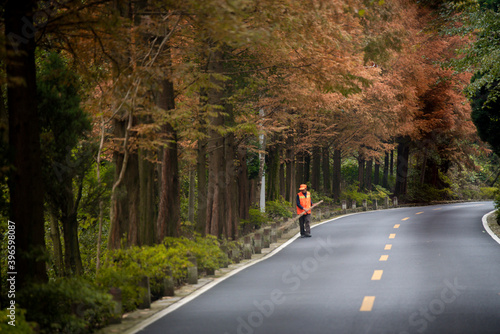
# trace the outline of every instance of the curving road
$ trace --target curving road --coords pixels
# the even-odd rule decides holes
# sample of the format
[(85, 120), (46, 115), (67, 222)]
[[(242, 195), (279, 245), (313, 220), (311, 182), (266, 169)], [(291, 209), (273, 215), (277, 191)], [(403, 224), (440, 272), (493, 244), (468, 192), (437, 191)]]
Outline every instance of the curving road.
[(449, 333), (500, 333), (500, 245), (484, 232), (481, 217), (494, 208), (491, 202), (482, 202), (376, 211), (346, 216), (312, 228), (312, 238), (297, 239), (272, 256), (226, 279), (188, 303), (169, 313), (143, 329), (138, 333), (213, 333), (222, 334), (245, 333), (379, 333), (383, 334), (432, 333), (444, 334)]

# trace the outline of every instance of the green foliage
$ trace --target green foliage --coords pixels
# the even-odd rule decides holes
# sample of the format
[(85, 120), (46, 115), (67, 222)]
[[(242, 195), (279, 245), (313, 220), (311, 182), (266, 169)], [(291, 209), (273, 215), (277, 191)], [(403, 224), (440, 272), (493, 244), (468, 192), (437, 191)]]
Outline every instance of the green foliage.
[(408, 191), (407, 195), (405, 197), (405, 201), (409, 202), (418, 203), (427, 203), (435, 201), (451, 200), (455, 198), (454, 192), (449, 188), (438, 189), (429, 184), (421, 184), (418, 182), (413, 182), (409, 184)]
[(270, 201), (266, 202), (266, 211), (269, 217), (272, 218), (284, 217), (285, 218), (292, 218), (292, 213), (291, 209), (292, 207), (291, 203), (285, 200), (284, 199), (284, 198), (280, 196), (280, 198), (275, 201)]
[(243, 219), (240, 222), (240, 229), (243, 235), (250, 232), (254, 229), (258, 229), (269, 220), (269, 218), (266, 213), (261, 212), (259, 208), (254, 207), (249, 209), (249, 217), (251, 217), (247, 220)]
[(187, 269), (191, 264), (188, 257), (195, 256), (200, 271), (211, 269), (215, 270), (229, 263), (228, 255), (221, 251), (218, 241), (214, 236), (202, 237), (196, 234), (194, 239), (166, 237), (162, 244), (152, 246), (134, 247), (110, 251), (106, 254), (106, 258), (102, 267), (97, 276), (98, 285), (108, 288), (117, 287), (122, 290), (123, 306), (126, 311), (134, 310), (141, 301), (144, 290), (138, 286), (144, 276), (149, 277), (151, 293), (154, 299), (161, 297), (163, 292), (163, 280), (167, 270), (171, 271), (174, 279), (179, 283), (187, 278)]
[(111, 311), (114, 306), (110, 295), (92, 283), (82, 278), (62, 278), (53, 280), (46, 284), (36, 284), (29, 287), (22, 291), (19, 299), (23, 307), (29, 309), (30, 313), (26, 315), (27, 320), (36, 322), (40, 328), (40, 333), (44, 334), (63, 333), (92, 333), (95, 329), (100, 328), (106, 325), (108, 320), (111, 316)]
[(384, 198), (389, 197), (390, 193), (388, 190), (380, 186), (375, 186), (374, 190), (370, 192), (364, 193), (358, 191), (359, 183), (355, 181), (355, 183), (347, 187), (341, 194), (340, 199), (345, 200), (349, 202), (355, 200), (358, 206), (362, 205), (363, 200), (367, 200), (368, 205), (369, 203), (370, 205), (375, 198), (380, 203)]
[(500, 225), (500, 191), (497, 191), (496, 195), (494, 199), (494, 204), (496, 211), (496, 219), (498, 224)]
[(479, 193), (479, 199), (490, 200), (495, 198), (497, 193), (498, 189), (494, 187), (481, 187)]
[(310, 190), (311, 196), (311, 200), (312, 198), (313, 205), (318, 202), (322, 200), (325, 204), (329, 204), (333, 203), (333, 198), (329, 197), (318, 192), (313, 189)]
[(351, 185), (357, 182), (358, 182), (358, 168), (357, 163), (353, 160), (346, 160), (346, 162), (342, 164), (341, 171), (341, 175), (343, 180), (349, 185)]
[(6, 309), (0, 310), (0, 317), (2, 320), (0, 323), (0, 333), (19, 334), (35, 334), (35, 323), (29, 322), (25, 318), (26, 310), (19, 308), (16, 304), (15, 315), (15, 320), (14, 322), (15, 326), (9, 325), (8, 322), (12, 321), (8, 316), (10, 315), (10, 311)]
[[(497, 154), (500, 152), (500, 121), (498, 117), (498, 111), (500, 107), (500, 100), (497, 98), (500, 93), (499, 81), (497, 80), (491, 84), (486, 82), (479, 86), (476, 92), (471, 98), (472, 114), (471, 112), (472, 119), (478, 131), (480, 138), (484, 141), (489, 143)], [(474, 79), (471, 81), (472, 85), (475, 81)], [(480, 78), (477, 75), (476, 78)]]

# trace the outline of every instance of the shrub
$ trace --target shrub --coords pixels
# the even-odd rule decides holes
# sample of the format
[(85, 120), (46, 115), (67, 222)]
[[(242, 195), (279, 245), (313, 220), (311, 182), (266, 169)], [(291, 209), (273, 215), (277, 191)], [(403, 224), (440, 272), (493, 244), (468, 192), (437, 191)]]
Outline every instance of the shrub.
[(116, 287), (122, 289), (123, 306), (125, 311), (134, 310), (142, 300), (144, 289), (139, 287), (139, 283), (145, 275), (149, 277), (151, 293), (154, 299), (163, 296), (163, 279), (168, 268), (171, 272), (173, 277), (179, 285), (187, 278), (187, 269), (191, 264), (188, 257), (195, 256), (199, 270), (214, 270), (230, 263), (227, 254), (220, 250), (218, 240), (213, 236), (202, 237), (196, 234), (193, 240), (185, 237), (176, 238), (170, 237), (165, 238), (162, 244), (152, 246), (134, 247), (127, 249), (122, 249), (108, 252), (102, 268), (97, 276), (97, 280), (100, 285), (107, 288)]
[(0, 319), (7, 319), (7, 321), (1, 321), (0, 324), (0, 333), (21, 334), (34, 334), (35, 332), (34, 328), (36, 324), (28, 322), (25, 317), (26, 311), (17, 307), (16, 304), (15, 317), (15, 326), (7, 324), (12, 320), (6, 316), (10, 315), (10, 311), (6, 309), (0, 311)]
[(495, 213), (496, 215), (497, 222), (500, 226), (500, 192), (497, 192), (494, 200), (494, 204), (496, 211)]
[(275, 201), (270, 201), (266, 202), (266, 211), (269, 216), (273, 218), (281, 217), (288, 218), (292, 218), (292, 214), (291, 210), (292, 206), (291, 203), (285, 200), (281, 197), (279, 197), (281, 198)]
[(362, 193), (358, 191), (359, 183), (360, 182), (356, 182), (354, 183), (349, 186), (342, 192), (340, 196), (340, 200), (345, 200), (351, 203), (354, 199), (358, 205), (362, 203), (363, 200), (367, 200), (370, 205), (371, 202), (368, 194)]
[(246, 234), (250, 233), (253, 229), (258, 229), (269, 220), (269, 219), (266, 213), (261, 212), (259, 208), (250, 208), (249, 211), (249, 217), (251, 217), (247, 220), (243, 218), (240, 222), (240, 230), (241, 234)]
[(321, 200), (323, 200), (324, 204), (329, 204), (333, 203), (333, 199), (325, 195), (322, 195), (316, 191), (312, 189), (310, 191), (311, 194), (311, 198), (313, 202), (313, 204), (318, 202)]
[(498, 189), (494, 187), (481, 187), (479, 193), (479, 198), (482, 199), (486, 200), (491, 199), (495, 199)]
[(421, 203), (428, 203), (434, 201), (445, 200), (449, 200), (454, 198), (455, 196), (453, 192), (450, 188), (438, 189), (428, 184), (413, 183), (409, 187), (408, 193), (405, 198), (408, 202)]
[(35, 322), (39, 325), (41, 334), (66, 333), (77, 334), (91, 333), (96, 329), (106, 325), (111, 316), (111, 311), (114, 306), (110, 295), (95, 285), (82, 278), (60, 278), (52, 280), (45, 284), (35, 284), (27, 288), (21, 293), (19, 298), (23, 307), (29, 310), (26, 319)]

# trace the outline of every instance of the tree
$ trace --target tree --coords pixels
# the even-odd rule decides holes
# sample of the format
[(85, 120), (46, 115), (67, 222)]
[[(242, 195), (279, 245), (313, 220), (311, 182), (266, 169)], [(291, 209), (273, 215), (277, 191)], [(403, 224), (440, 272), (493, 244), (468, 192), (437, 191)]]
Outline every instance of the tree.
[[(40, 60), (41, 65), (39, 69), (37, 92), (38, 106), (42, 131), (43, 175), (49, 210), (54, 218), (62, 223), (64, 240), (64, 262), (67, 273), (81, 275), (83, 271), (78, 239), (78, 225), (77, 216), (81, 198), (85, 173), (91, 168), (92, 160), (90, 145), (86, 144), (81, 145), (80, 142), (91, 129), (90, 119), (80, 106), (79, 78), (70, 70), (60, 54), (50, 53)], [(60, 247), (60, 241), (53, 238), (56, 250)], [(60, 228), (56, 224), (51, 227), (56, 231)]]
[(11, 168), (8, 179), (10, 195), (10, 218), (16, 225), (16, 267), (10, 269), (18, 272), (16, 283), (16, 289), (22, 290), (30, 282), (43, 282), (47, 280), (44, 257), (45, 248), (43, 208), (43, 185), (40, 142), (40, 128), (37, 108), (36, 97), (35, 34), (33, 26), (33, 16), (37, 1), (6, 1), (3, 14), (4, 14), (6, 45), (7, 105), (9, 116), (9, 135), (10, 161)]

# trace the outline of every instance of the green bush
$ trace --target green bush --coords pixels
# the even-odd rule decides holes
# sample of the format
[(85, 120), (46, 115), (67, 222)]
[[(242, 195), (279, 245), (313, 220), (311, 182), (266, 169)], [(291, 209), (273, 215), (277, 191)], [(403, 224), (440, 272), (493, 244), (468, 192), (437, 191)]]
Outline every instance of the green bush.
[(406, 201), (416, 203), (428, 203), (434, 201), (450, 200), (456, 198), (453, 192), (450, 188), (438, 189), (428, 184), (413, 183), (409, 187), (408, 192), (405, 198)]
[(281, 197), (279, 197), (281, 198), (275, 201), (270, 201), (266, 202), (266, 211), (268, 215), (272, 218), (276, 218), (280, 217), (285, 218), (292, 218), (292, 214), (291, 210), (292, 206), (291, 203), (285, 200)]
[(323, 200), (324, 204), (329, 204), (333, 203), (333, 199), (325, 195), (323, 195), (312, 189), (310, 191), (311, 195), (311, 198), (313, 202), (313, 204), (318, 202), (321, 200)]
[(386, 189), (381, 186), (376, 185), (372, 191), (365, 193), (357, 191), (360, 183), (356, 182), (345, 189), (341, 194), (340, 199), (349, 202), (355, 201), (359, 207), (365, 199), (370, 206), (375, 198), (380, 204), (385, 198), (390, 196), (390, 192)]
[(219, 246), (219, 242), (215, 236), (209, 235), (202, 237), (198, 235), (192, 240), (185, 238), (165, 238), (164, 243), (167, 249), (183, 249), (187, 260), (189, 256), (195, 256), (197, 261), (198, 267), (201, 270), (215, 270), (228, 264), (229, 260), (226, 253), (222, 252)]
[[(6, 309), (0, 311), (0, 317), (2, 320), (0, 324), (0, 333), (19, 334), (35, 334), (35, 323), (31, 323), (27, 321), (25, 317), (26, 311), (17, 307), (16, 304), (15, 317), (15, 323), (14, 321), (15, 327), (7, 323), (13, 320), (7, 317), (10, 315), (10, 311)], [(3, 320), (6, 319), (5, 323)]]
[(494, 204), (496, 211), (495, 213), (496, 215), (497, 222), (500, 226), (500, 192), (497, 192), (495, 197), (494, 200)]
[(352, 202), (354, 199), (359, 206), (364, 201), (362, 200), (367, 200), (369, 205), (370, 204), (371, 204), (370, 196), (368, 194), (359, 192), (358, 189), (359, 185), (359, 181), (354, 183), (349, 186), (342, 192), (340, 196), (340, 200), (345, 200), (348, 202)]
[(242, 235), (247, 234), (254, 230), (254, 229), (258, 229), (263, 225), (269, 220), (269, 218), (266, 213), (261, 212), (259, 208), (250, 208), (249, 211), (249, 217), (251, 217), (247, 220), (243, 219), (240, 222), (240, 231)]
[(35, 284), (23, 290), (19, 298), (21, 305), (25, 308), (29, 310), (26, 319), (37, 323), (40, 328), (40, 333), (44, 334), (63, 333), (92, 333), (95, 329), (100, 328), (106, 325), (111, 316), (111, 312), (114, 306), (110, 295), (95, 285), (82, 278), (74, 278), (60, 278), (52, 280), (45, 284)]
[(173, 277), (180, 285), (187, 277), (187, 269), (191, 264), (188, 257), (195, 256), (199, 270), (215, 270), (229, 263), (228, 255), (220, 250), (218, 240), (213, 236), (202, 237), (196, 234), (193, 240), (185, 237), (175, 238), (169, 237), (165, 238), (162, 244), (152, 246), (134, 247), (107, 252), (103, 266), (97, 276), (97, 282), (102, 286), (107, 288), (116, 287), (122, 289), (123, 306), (125, 311), (134, 310), (141, 303), (144, 289), (139, 287), (139, 283), (145, 275), (149, 277), (151, 294), (155, 300), (163, 295), (163, 280), (167, 269), (171, 271)]
[(486, 200), (490, 199), (494, 199), (498, 190), (497, 188), (493, 187), (481, 187), (479, 193), (479, 198), (482, 199)]

